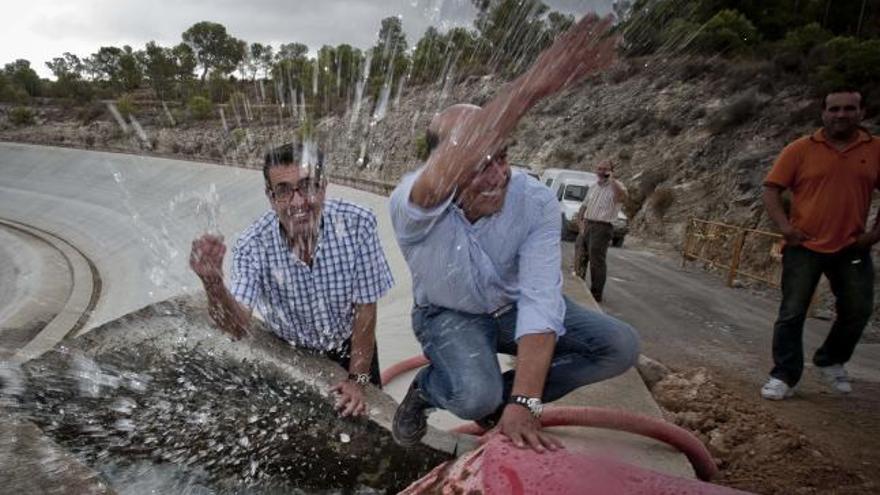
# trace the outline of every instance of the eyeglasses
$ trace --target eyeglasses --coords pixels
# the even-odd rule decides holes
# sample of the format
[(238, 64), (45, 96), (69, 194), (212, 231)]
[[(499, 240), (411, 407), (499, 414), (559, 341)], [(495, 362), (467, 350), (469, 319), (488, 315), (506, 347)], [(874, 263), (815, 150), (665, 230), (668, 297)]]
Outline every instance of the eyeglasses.
[(495, 164), (502, 164), (506, 163), (507, 157), (507, 148), (505, 147), (500, 150), (492, 155), (488, 156), (486, 160), (482, 162), (481, 166), (479, 168), (478, 173), (484, 172), (490, 165)]
[(322, 185), (320, 181), (312, 178), (307, 178), (299, 181), (295, 187), (285, 183), (280, 184), (269, 191), (273, 200), (280, 201), (289, 201), (293, 199), (294, 195), (298, 192), (303, 199), (310, 201), (315, 199), (322, 189)]

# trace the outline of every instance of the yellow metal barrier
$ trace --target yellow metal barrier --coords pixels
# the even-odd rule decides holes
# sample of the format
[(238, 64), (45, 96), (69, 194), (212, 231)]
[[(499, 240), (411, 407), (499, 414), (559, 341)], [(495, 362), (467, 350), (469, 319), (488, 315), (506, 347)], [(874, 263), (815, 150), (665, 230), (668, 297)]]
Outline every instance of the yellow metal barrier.
[(711, 268), (727, 269), (727, 286), (733, 286), (735, 279), (740, 276), (764, 282), (774, 287), (779, 287), (781, 272), (781, 256), (782, 236), (776, 233), (694, 218), (690, 218), (686, 228), (682, 256), (682, 268), (688, 261), (698, 260), (708, 263)]

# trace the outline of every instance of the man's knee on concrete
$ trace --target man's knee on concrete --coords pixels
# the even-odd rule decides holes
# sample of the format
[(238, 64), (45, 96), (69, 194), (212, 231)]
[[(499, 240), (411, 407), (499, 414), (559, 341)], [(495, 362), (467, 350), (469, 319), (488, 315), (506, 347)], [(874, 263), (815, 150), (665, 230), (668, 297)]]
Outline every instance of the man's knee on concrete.
[(613, 333), (614, 337), (609, 344), (612, 350), (610, 354), (613, 361), (617, 363), (619, 368), (619, 374), (624, 372), (638, 363), (638, 359), (640, 352), (640, 343), (637, 331), (630, 325), (619, 320), (615, 320), (617, 323), (615, 332)]

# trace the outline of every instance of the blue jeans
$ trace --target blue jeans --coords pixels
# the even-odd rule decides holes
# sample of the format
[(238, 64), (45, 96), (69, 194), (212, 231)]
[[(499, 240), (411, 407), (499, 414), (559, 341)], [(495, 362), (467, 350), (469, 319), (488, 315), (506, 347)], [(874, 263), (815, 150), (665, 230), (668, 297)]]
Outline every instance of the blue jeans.
[(835, 253), (818, 253), (802, 247), (786, 247), (783, 253), (782, 299), (777, 320), (774, 326), (773, 351), (774, 366), (770, 375), (793, 386), (800, 380), (804, 365), (804, 355), (802, 339), (804, 324), (811, 299), (822, 274), (826, 274), (836, 301), (836, 318), (824, 343), (814, 354), (813, 363), (821, 367), (846, 363), (851, 357), (873, 310), (873, 279), (874, 275), (870, 250), (850, 247)]
[[(499, 316), (470, 314), (435, 306), (415, 307), (412, 314), (414, 332), (431, 364), (419, 372), (415, 380), (426, 399), (435, 407), (446, 409), (460, 418), (474, 420), (483, 418), (498, 411), (510, 396), (514, 375), (513, 370), (501, 374), (496, 353), (516, 355), (515, 327), (517, 312), (515, 305), (509, 311)], [(621, 374), (636, 363), (639, 353), (638, 335), (632, 327), (612, 317), (586, 309), (565, 298), (566, 310), (564, 321), (565, 335), (558, 339), (545, 384), (542, 402), (551, 402), (584, 385), (601, 381)]]

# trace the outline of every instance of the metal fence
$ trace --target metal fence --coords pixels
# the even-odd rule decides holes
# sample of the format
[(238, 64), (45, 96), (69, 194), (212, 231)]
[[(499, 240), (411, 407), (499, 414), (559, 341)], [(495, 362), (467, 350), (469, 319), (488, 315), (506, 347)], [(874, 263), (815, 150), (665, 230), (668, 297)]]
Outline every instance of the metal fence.
[(682, 255), (682, 268), (689, 261), (703, 261), (711, 267), (727, 270), (727, 285), (732, 287), (737, 277), (743, 277), (763, 282), (775, 287), (779, 287), (781, 274), (781, 258), (782, 236), (775, 233), (696, 218), (690, 218), (686, 227)]

